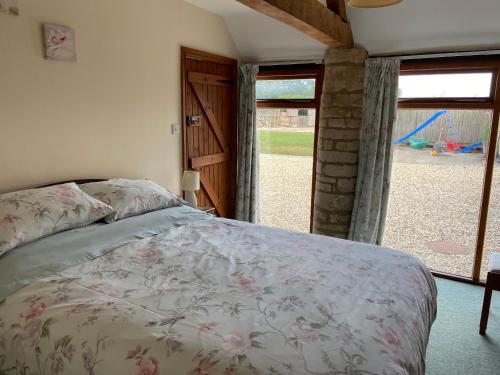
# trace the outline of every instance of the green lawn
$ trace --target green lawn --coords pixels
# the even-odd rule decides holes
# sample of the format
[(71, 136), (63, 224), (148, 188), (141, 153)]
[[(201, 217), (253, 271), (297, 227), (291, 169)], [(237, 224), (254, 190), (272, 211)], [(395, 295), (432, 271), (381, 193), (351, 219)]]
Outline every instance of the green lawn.
[(266, 154), (278, 154), (304, 156), (313, 156), (314, 142), (314, 132), (293, 132), (266, 130), (258, 130), (260, 146), (260, 152)]

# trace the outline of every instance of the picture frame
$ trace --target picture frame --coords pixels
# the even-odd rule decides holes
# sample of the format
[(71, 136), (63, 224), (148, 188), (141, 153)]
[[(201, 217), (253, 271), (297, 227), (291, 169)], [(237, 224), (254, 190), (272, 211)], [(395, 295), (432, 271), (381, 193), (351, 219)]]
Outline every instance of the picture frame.
[(73, 28), (67, 26), (50, 24), (43, 24), (43, 29), (45, 53), (45, 57), (47, 60), (68, 61), (72, 62), (76, 61), (76, 51), (75, 32)]

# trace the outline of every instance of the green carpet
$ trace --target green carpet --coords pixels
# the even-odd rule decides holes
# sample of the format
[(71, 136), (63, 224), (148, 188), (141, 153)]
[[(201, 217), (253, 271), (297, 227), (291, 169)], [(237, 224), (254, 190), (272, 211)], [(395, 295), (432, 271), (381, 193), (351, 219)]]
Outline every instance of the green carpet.
[(432, 328), (430, 340), (427, 352), (427, 368), (426, 375), (500, 375), (500, 292), (494, 292), (490, 313), (487, 335), (483, 337), (478, 334), (480, 316), (484, 291), (484, 288), (442, 279), (436, 278), (438, 289), (438, 317)]

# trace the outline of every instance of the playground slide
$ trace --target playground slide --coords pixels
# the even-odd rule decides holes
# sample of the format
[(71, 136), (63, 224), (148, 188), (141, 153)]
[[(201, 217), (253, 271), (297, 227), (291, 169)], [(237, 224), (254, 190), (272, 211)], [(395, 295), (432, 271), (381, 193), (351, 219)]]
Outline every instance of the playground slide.
[[(450, 113), (446, 110), (442, 110), (437, 112), (431, 117), (421, 125), (403, 137), (393, 143), (395, 144), (399, 144), (410, 139), (410, 143), (412, 147), (417, 148), (421, 148), (427, 146), (427, 142), (424, 137), (424, 139), (411, 138), (414, 136), (425, 128), (430, 125), (439, 118), (444, 115), (448, 115)], [(460, 153), (466, 153), (471, 151), (484, 145), (483, 141), (479, 141), (479, 142), (470, 146), (464, 148), (460, 150), (461, 147), (461, 145), (456, 145), (456, 142), (448, 143), (447, 147), (449, 151), (460, 151)], [(447, 119), (449, 129), (453, 129), (449, 119)], [(411, 143), (415, 140), (416, 147)], [(419, 145), (420, 142), (423, 145)], [(437, 152), (442, 152), (441, 150)], [(436, 144), (434, 147), (436, 148)]]
[(428, 126), (438, 119), (440, 117), (449, 113), (447, 110), (441, 110), (443, 111), (439, 111), (436, 113), (425, 122), (417, 128), (400, 139), (394, 142), (394, 144), (400, 144), (415, 135)]
[(475, 149), (483, 145), (483, 141), (481, 141), (477, 143), (465, 148), (461, 149), (460, 153), (466, 153)]

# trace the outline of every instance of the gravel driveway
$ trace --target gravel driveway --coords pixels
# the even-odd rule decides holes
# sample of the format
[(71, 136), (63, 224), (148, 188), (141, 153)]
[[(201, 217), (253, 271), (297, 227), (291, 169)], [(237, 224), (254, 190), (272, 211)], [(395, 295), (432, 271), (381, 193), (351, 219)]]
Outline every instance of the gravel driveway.
[[(459, 275), (470, 276), (473, 262), (484, 169), (484, 160), (477, 154), (432, 157), (428, 150), (418, 151), (407, 148), (395, 149), (390, 197), (384, 241), (384, 245), (416, 255), (430, 268)], [(266, 225), (304, 232), (309, 232), (312, 163), (312, 158), (299, 156), (261, 154), (261, 223)], [(493, 187), (485, 252), (488, 256), (491, 251), (500, 251), (500, 165), (497, 164)]]
[(310, 225), (312, 177), (313, 157), (272, 154), (260, 154), (260, 178), (261, 224), (274, 227), (309, 233)]
[[(413, 150), (409, 148), (395, 149), (388, 212), (383, 245), (403, 250), (419, 257), (432, 269), (470, 277), (473, 263), (484, 174), (485, 163), (480, 154), (454, 154), (450, 156), (431, 157), (428, 150)], [(497, 162), (497, 170), (494, 176), (487, 235), (485, 254), (500, 248), (500, 166)], [(440, 252), (432, 250), (432, 245), (437, 242), (447, 244), (450, 252), (446, 252), (446, 247)]]

